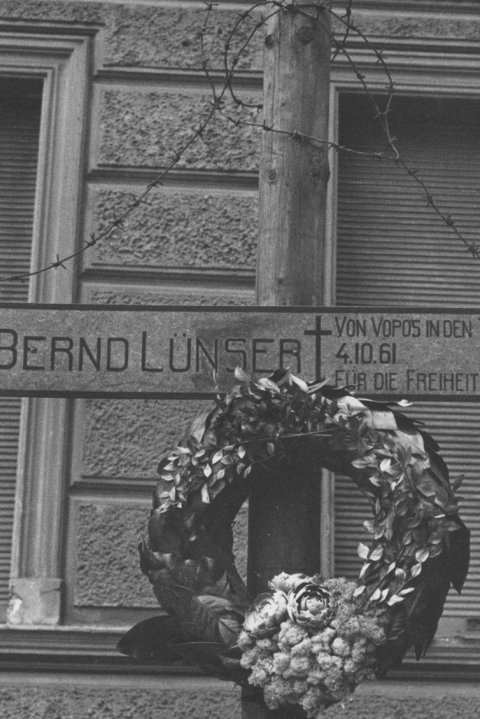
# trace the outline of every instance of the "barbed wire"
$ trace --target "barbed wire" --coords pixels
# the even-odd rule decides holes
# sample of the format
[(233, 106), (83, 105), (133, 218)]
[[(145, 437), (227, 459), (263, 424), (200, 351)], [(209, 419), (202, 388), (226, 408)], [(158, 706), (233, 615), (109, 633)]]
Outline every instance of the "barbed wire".
[[(392, 103), (395, 93), (395, 84), (382, 50), (376, 47), (365, 34), (352, 20), (352, 0), (348, 1), (344, 15), (339, 14), (326, 4), (321, 6), (329, 12), (331, 16), (345, 27), (343, 37), (339, 40), (317, 14), (314, 19), (321, 23), (335, 48), (332, 58), (334, 59), (340, 54), (344, 56), (362, 87), (374, 110), (374, 119), (378, 121), (392, 155), (382, 152), (360, 151), (332, 141), (307, 135), (297, 130), (274, 127), (264, 123), (255, 123), (225, 116), (229, 121), (236, 125), (245, 124), (260, 128), (265, 131), (286, 135), (290, 138), (326, 146), (337, 151), (370, 157), (375, 160), (382, 160), (394, 163), (415, 182), (422, 192), (428, 205), (445, 225), (449, 228), (462, 243), (469, 254), (476, 259), (480, 259), (480, 244), (475, 241), (469, 241), (458, 228), (452, 215), (443, 211), (435, 199), (425, 180), (419, 175), (419, 171), (408, 163), (403, 157), (398, 145), (398, 138), (391, 133), (390, 118), (392, 111)], [(376, 58), (386, 77), (386, 96), (383, 109), (379, 105), (374, 94), (369, 88), (365, 75), (361, 72), (346, 45), (347, 40), (352, 33), (356, 34), (368, 49)], [(318, 4), (296, 6), (283, 0), (271, 0), (268, 4), (312, 18), (308, 11), (312, 8), (318, 9)], [(236, 103), (242, 102), (229, 88)]]
[[(201, 66), (211, 93), (210, 106), (186, 140), (171, 152), (171, 158), (168, 163), (123, 210), (98, 233), (91, 233), (86, 241), (76, 250), (62, 257), (57, 254), (55, 260), (38, 269), (1, 278), (0, 284), (28, 281), (32, 277), (60, 268), (67, 269), (66, 264), (77, 259), (100, 242), (106, 240), (115, 232), (124, 230), (126, 220), (140, 206), (146, 203), (153, 190), (162, 186), (165, 179), (180, 162), (192, 145), (203, 138), (205, 132), (217, 113), (235, 127), (243, 126), (283, 135), (295, 140), (323, 146), (339, 152), (363, 156), (379, 161), (393, 162), (419, 187), (428, 205), (443, 223), (464, 246), (466, 251), (474, 258), (480, 259), (480, 246), (478, 242), (468, 240), (459, 229), (452, 215), (443, 211), (435, 199), (427, 183), (420, 175), (418, 170), (410, 165), (401, 154), (397, 138), (392, 134), (390, 120), (395, 89), (395, 84), (383, 51), (375, 46), (352, 18), (353, 0), (347, 0), (343, 15), (332, 9), (329, 3), (319, 1), (308, 4), (297, 5), (293, 0), (261, 0), (240, 13), (227, 34), (223, 50), (223, 75), (221, 87), (217, 88), (211, 70), (205, 42), (214, 10), (219, 4), (211, 0), (201, 0), (205, 8), (205, 17), (200, 33)], [(361, 150), (324, 138), (314, 137), (301, 132), (295, 128), (283, 128), (231, 115), (224, 109), (228, 97), (239, 109), (260, 112), (263, 107), (262, 103), (245, 101), (235, 91), (234, 83), (239, 65), (256, 35), (270, 19), (283, 12), (300, 14), (322, 25), (332, 44), (331, 63), (343, 55), (372, 106), (375, 119), (379, 124), (389, 148), (388, 152)], [(386, 78), (382, 108), (377, 100), (379, 93), (372, 90), (348, 48), (348, 42), (352, 35), (358, 37), (375, 58)], [(322, 21), (322, 16), (326, 11), (344, 30), (339, 39), (326, 23)], [(232, 47), (247, 22), (251, 24), (238, 49), (232, 52)], [(265, 14), (259, 12), (268, 9)]]
[[(351, 18), (353, 6), (353, 0), (348, 0), (345, 8), (345, 12), (342, 17), (346, 22), (346, 26), (343, 37), (340, 41), (340, 45), (346, 45), (350, 34)], [(332, 54), (331, 59), (331, 63), (333, 63), (340, 52), (339, 47), (336, 47)]]

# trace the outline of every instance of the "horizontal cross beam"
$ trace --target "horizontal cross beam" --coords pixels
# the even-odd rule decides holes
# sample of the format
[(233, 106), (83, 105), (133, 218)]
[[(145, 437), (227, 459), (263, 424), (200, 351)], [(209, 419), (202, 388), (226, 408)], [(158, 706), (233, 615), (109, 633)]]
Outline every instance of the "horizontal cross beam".
[(330, 384), (349, 387), (362, 396), (437, 400), (452, 399), (472, 400), (480, 398), (480, 313), (470, 309), (374, 308), (194, 307), (4, 304), (0, 308), (0, 394), (11, 396), (153, 398), (209, 397), (228, 390), (235, 382), (235, 368), (239, 367), (255, 377), (268, 375), (281, 367), (309, 381), (326, 379)]

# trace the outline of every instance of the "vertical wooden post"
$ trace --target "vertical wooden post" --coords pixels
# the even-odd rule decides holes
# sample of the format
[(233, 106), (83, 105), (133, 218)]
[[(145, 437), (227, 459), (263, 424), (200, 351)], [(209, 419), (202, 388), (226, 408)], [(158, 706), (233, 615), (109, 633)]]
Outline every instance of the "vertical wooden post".
[[(329, 173), (326, 144), (309, 142), (304, 136), (326, 139), (328, 135), (329, 68), (330, 60), (329, 15), (320, 1), (317, 8), (305, 0), (299, 0), (295, 5), (275, 12), (275, 6), (267, 7), (267, 14), (272, 14), (266, 25), (264, 79), (265, 130), (260, 170), (260, 201), (257, 302), (263, 305), (321, 305), (323, 301), (323, 268), (327, 181)], [(249, 587), (254, 595), (264, 590), (269, 579), (280, 571), (314, 573), (319, 570), (320, 543), (319, 526), (319, 469), (286, 465), (274, 474), (259, 477), (250, 496), (249, 537)], [(245, 698), (243, 702), (243, 719), (290, 719), (298, 713), (292, 708), (270, 712), (258, 703)]]
[(264, 131), (260, 171), (260, 201), (257, 300), (261, 305), (323, 305), (323, 269), (326, 189), (329, 173), (326, 145), (302, 140), (302, 135), (326, 140), (328, 136), (328, 115), (330, 44), (328, 29), (329, 13), (319, 5), (318, 20), (302, 15), (302, 8), (311, 17), (316, 11), (304, 0), (295, 4), (299, 12), (283, 10), (271, 17), (266, 28), (264, 75), (264, 113), (266, 126), (295, 135)]

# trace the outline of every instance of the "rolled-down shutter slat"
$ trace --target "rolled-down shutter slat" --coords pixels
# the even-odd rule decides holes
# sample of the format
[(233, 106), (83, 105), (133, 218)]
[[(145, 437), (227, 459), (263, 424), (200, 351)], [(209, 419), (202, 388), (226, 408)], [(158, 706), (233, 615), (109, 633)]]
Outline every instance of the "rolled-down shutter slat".
[[(337, 230), (337, 305), (439, 306), (447, 309), (463, 306), (480, 310), (480, 262), (471, 258), (454, 234), (433, 212), (417, 184), (392, 163), (372, 161), (359, 155), (344, 154), (339, 157)], [(480, 103), (473, 101), (439, 101), (399, 97), (392, 113), (392, 131), (397, 137), (400, 150), (427, 183), (429, 190), (444, 213), (450, 214), (469, 243), (480, 241)], [(464, 631), (468, 618), (480, 618), (480, 403), (430, 402), (415, 405), (408, 413), (422, 420), (437, 440), (453, 475), (464, 474), (462, 514), (472, 531), (472, 564), (464, 591), (460, 597), (451, 591), (444, 616), (458, 620), (458, 632)], [(367, 502), (344, 476), (336, 479), (335, 573), (357, 577), (360, 565), (356, 550), (358, 542), (369, 538), (361, 524), (372, 515)], [(340, 143), (351, 147), (373, 151), (384, 150), (384, 142), (367, 101), (357, 96), (343, 96), (340, 106)]]
[[(0, 80), (0, 278), (28, 272), (30, 265), (40, 122), (41, 83), (24, 83), (18, 80), (13, 87), (11, 81)], [(21, 401), (17, 398), (0, 397), (0, 606), (7, 602), (10, 569), (18, 443)], [(28, 301), (28, 282), (15, 281), (0, 285), (0, 302)]]

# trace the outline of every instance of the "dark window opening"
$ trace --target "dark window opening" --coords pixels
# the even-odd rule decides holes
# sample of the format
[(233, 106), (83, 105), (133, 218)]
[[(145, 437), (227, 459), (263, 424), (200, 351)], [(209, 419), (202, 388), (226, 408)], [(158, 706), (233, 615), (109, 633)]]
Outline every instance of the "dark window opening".
[[(12, 78), (0, 78), (0, 279), (29, 272), (31, 259), (41, 110), (42, 81)], [(11, 555), (20, 414), (21, 399), (0, 397), (0, 606), (3, 610), (7, 603), (11, 563)], [(0, 283), (0, 302), (28, 302), (29, 281), (15, 281)]]

